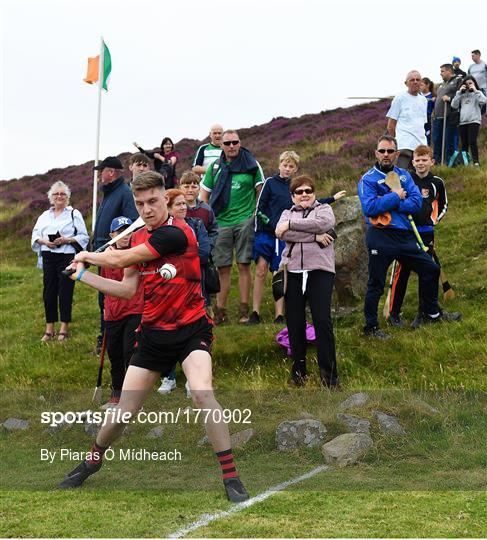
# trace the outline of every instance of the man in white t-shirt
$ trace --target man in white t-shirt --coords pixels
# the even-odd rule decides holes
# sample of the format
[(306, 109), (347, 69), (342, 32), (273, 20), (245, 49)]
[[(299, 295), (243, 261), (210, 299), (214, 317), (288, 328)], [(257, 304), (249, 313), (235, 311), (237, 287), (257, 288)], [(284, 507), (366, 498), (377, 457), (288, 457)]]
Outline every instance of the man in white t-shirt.
[(400, 153), (397, 162), (397, 166), (401, 168), (408, 169), (411, 167), (414, 149), (418, 146), (427, 144), (425, 129), (425, 125), (427, 122), (427, 100), (420, 92), (421, 74), (417, 71), (413, 70), (408, 73), (406, 77), (405, 83), (408, 89), (407, 92), (397, 95), (393, 100), (386, 116), (388, 120), (387, 125), (387, 132), (393, 137), (397, 138), (398, 148)]
[(487, 96), (487, 66), (485, 62), (481, 59), (481, 54), (480, 50), (476, 49), (471, 52), (471, 57), (474, 63), (468, 68), (468, 74), (474, 76), (476, 80), (480, 90)]

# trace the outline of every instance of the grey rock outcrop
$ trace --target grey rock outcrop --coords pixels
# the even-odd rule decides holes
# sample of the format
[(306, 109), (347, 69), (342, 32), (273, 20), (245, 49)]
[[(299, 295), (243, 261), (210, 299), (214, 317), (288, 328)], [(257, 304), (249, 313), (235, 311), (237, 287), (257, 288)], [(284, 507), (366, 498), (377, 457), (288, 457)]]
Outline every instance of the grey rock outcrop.
[[(254, 435), (254, 428), (249, 428), (244, 430), (234, 433), (230, 435), (231, 447), (236, 448), (244, 446)], [(200, 441), (199, 439), (198, 446), (203, 446), (209, 444), (209, 440), (206, 434)]]
[(353, 464), (361, 457), (365, 454), (368, 449), (373, 446), (373, 442), (370, 436), (364, 433), (347, 433), (339, 436), (322, 446), (322, 453), (327, 463), (342, 467)]
[(395, 417), (380, 411), (375, 410), (373, 413), (374, 416), (377, 420), (382, 431), (389, 435), (398, 435), (402, 436), (406, 435), (406, 432)]
[(346, 425), (351, 432), (358, 433), (364, 433), (368, 435), (370, 434), (370, 429), (371, 425), (369, 421), (365, 419), (356, 416), (343, 413), (337, 413), (337, 419)]
[(365, 224), (360, 202), (358, 196), (351, 196), (337, 202), (333, 207), (336, 220), (335, 228), (338, 237), (334, 244), (336, 273), (335, 280), (335, 288), (340, 306), (353, 305), (364, 296), (368, 273), (368, 258), (365, 243)]
[(325, 438), (327, 431), (326, 427), (319, 421), (315, 420), (307, 419), (306, 420), (286, 421), (280, 423), (276, 431), (276, 445), (278, 450), (283, 451), (290, 451), (294, 450), (300, 446), (305, 446), (309, 447), (319, 445)]

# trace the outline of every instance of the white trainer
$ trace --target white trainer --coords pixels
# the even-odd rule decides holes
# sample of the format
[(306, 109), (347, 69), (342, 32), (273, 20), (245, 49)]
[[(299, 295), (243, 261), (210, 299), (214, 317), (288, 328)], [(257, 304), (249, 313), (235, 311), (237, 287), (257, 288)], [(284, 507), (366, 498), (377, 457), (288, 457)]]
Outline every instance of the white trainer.
[(161, 384), (157, 391), (159, 393), (163, 395), (169, 393), (176, 388), (176, 383), (175, 379), (170, 379), (166, 377), (165, 376), (162, 380)]

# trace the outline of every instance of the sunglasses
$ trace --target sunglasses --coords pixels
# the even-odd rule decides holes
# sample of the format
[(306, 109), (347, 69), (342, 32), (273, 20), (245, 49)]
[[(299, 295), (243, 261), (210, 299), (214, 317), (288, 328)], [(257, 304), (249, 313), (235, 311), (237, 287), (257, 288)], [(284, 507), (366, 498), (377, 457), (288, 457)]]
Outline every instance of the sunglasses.
[(397, 150), (392, 149), (388, 149), (380, 148), (376, 150), (381, 154), (386, 154), (384, 153), (391, 154), (396, 153)]
[(309, 195), (315, 192), (314, 191), (312, 188), (305, 188), (299, 189), (299, 188), (295, 190), (294, 190), (293, 194), (296, 195), (301, 195), (305, 194)]
[(225, 141), (224, 140), (223, 145), (228, 146), (236, 146), (241, 143), (240, 142), (239, 140), (234, 140), (230, 141)]
[(67, 196), (67, 194), (63, 192), (55, 192), (57, 193), (53, 193), (52, 196)]

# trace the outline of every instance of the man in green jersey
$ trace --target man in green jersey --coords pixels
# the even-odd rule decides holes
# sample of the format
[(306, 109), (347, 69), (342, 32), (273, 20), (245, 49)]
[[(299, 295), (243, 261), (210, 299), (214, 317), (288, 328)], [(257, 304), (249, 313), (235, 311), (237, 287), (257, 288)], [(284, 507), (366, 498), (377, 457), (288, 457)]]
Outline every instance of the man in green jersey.
[(222, 136), (222, 155), (209, 166), (202, 181), (200, 198), (211, 206), (215, 214), (220, 229), (213, 253), (213, 260), (219, 271), (221, 289), (217, 297), (215, 324), (223, 324), (229, 321), (226, 311), (226, 305), (230, 288), (233, 254), (235, 250), (239, 281), (240, 304), (239, 323), (246, 323), (248, 319), (248, 310), (251, 281), (250, 265), (252, 258), (252, 250), (254, 231), (254, 216), (257, 199), (264, 182), (264, 175), (260, 165), (249, 151), (242, 146), (237, 131), (227, 129)]

